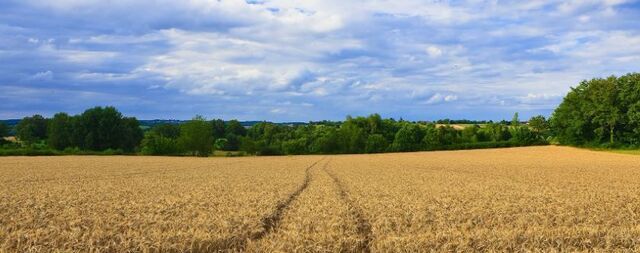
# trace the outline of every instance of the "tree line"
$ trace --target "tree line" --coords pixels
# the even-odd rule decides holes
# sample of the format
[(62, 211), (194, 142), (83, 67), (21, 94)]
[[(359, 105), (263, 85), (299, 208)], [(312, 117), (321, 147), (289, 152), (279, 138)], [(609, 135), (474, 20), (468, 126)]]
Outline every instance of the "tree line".
[[(348, 117), (343, 121), (321, 121), (304, 124), (279, 124), (261, 121), (246, 129), (238, 120), (225, 121), (221, 119), (208, 120), (199, 115), (182, 124), (159, 124), (146, 131), (142, 130), (137, 119), (133, 117), (124, 117), (115, 107), (95, 107), (73, 116), (63, 113), (55, 114), (51, 119), (36, 115), (23, 118), (14, 129), (20, 144), (3, 143), (4, 148), (48, 148), (66, 152), (82, 150), (95, 151), (115, 150), (122, 153), (139, 153), (147, 155), (183, 155), (208, 156), (215, 150), (256, 155), (372, 153), (515, 146), (542, 144), (550, 142), (571, 145), (615, 147), (623, 146), (637, 147), (640, 143), (640, 74), (632, 73), (619, 77), (597, 78), (583, 81), (569, 92), (547, 122), (544, 116), (533, 116), (526, 124), (522, 124), (516, 113), (511, 121), (494, 122), (490, 121), (444, 120), (433, 122), (416, 122), (383, 118), (376, 113), (365, 117)], [(0, 137), (8, 136), (10, 128), (0, 123)], [(452, 123), (464, 124), (463, 128)]]
[(260, 122), (248, 128), (243, 127), (238, 120), (225, 121), (220, 119), (208, 120), (199, 115), (182, 124), (157, 124), (147, 131), (142, 131), (136, 118), (125, 117), (113, 107), (94, 107), (78, 115), (71, 116), (65, 113), (58, 113), (49, 119), (36, 115), (23, 118), (16, 127), (16, 134), (22, 145), (31, 148), (48, 148), (69, 153), (80, 150), (95, 151), (115, 150), (119, 153), (139, 153), (147, 155), (181, 155), (208, 156), (215, 150), (255, 155), (328, 154), (398, 152), (427, 150), (519, 146), (545, 143), (549, 132), (547, 120), (540, 115), (531, 119), (529, 125), (522, 125), (516, 115), (511, 122), (501, 123), (471, 124), (461, 128), (454, 125), (386, 119), (377, 114), (364, 117), (347, 117), (345, 121), (339, 122), (326, 121), (286, 125), (267, 122)]
[[(58, 150), (75, 149), (95, 151), (114, 150), (120, 150), (124, 152), (135, 152), (144, 136), (137, 119), (133, 117), (125, 117), (113, 107), (95, 107), (85, 111), (81, 114), (72, 116), (62, 112), (56, 114), (51, 118), (45, 118), (38, 114), (23, 118), (15, 127), (16, 136), (20, 141), (22, 146), (33, 148), (40, 148), (47, 147)], [(4, 124), (0, 124), (0, 137), (8, 135), (8, 129)]]

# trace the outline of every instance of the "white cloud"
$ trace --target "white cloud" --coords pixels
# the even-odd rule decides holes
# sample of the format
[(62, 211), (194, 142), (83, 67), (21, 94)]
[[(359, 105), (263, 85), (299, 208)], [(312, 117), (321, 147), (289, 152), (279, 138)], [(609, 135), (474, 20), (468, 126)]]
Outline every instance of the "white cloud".
[(428, 46), (426, 50), (428, 55), (433, 58), (438, 57), (442, 55), (442, 50), (435, 46)]
[(425, 104), (431, 105), (446, 102), (452, 102), (458, 100), (458, 95), (448, 94), (435, 93), (435, 94), (425, 101)]
[(53, 72), (49, 70), (41, 72), (39, 72), (29, 77), (27, 80), (32, 81), (41, 81), (46, 80), (44, 81), (52, 80), (53, 78)]

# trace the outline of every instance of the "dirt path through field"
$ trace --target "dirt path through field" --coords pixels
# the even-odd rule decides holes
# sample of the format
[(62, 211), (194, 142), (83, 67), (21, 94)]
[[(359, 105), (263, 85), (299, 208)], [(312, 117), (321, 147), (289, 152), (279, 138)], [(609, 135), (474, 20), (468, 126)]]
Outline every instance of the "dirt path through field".
[(351, 216), (355, 220), (357, 228), (357, 232), (362, 239), (361, 243), (357, 247), (357, 252), (371, 252), (370, 247), (371, 242), (373, 239), (371, 224), (365, 216), (361, 208), (351, 200), (351, 197), (348, 192), (342, 181), (332, 172), (328, 168), (329, 163), (326, 164), (328, 165), (323, 167), (323, 170), (333, 181), (338, 190), (341, 200), (345, 202), (349, 208)]
[(331, 177), (325, 171), (330, 162), (328, 160), (321, 163), (310, 171), (312, 178), (307, 189), (301, 193), (299, 197), (294, 200), (290, 207), (284, 210), (282, 221), (274, 231), (258, 241), (249, 242), (246, 249), (250, 252), (281, 251), (285, 252), (293, 249), (303, 252), (363, 252), (362, 242), (363, 240), (359, 234), (357, 224), (353, 218), (348, 204), (340, 196), (340, 190)]
[(286, 211), (299, 196), (303, 192), (307, 189), (312, 179), (312, 170), (321, 162), (327, 158), (323, 157), (305, 168), (305, 176), (303, 181), (300, 186), (285, 199), (279, 202), (271, 213), (261, 219), (260, 230), (246, 234), (237, 235), (227, 239), (223, 242), (216, 242), (211, 245), (222, 246), (220, 247), (206, 248), (210, 250), (218, 252), (237, 252), (246, 250), (247, 242), (250, 241), (258, 241), (273, 232), (277, 229)]

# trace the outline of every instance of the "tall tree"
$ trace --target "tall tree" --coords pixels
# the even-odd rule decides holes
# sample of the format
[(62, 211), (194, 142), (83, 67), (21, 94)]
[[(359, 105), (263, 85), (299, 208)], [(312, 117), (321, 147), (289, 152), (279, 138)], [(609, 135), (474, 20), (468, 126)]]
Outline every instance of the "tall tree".
[(617, 124), (621, 118), (620, 111), (617, 105), (618, 88), (616, 84), (616, 78), (612, 76), (606, 79), (594, 79), (591, 84), (591, 88), (587, 94), (587, 98), (591, 108), (590, 115), (593, 123), (598, 126), (595, 130), (597, 135), (602, 136), (608, 135), (609, 143), (613, 144)]
[(392, 149), (396, 151), (414, 151), (419, 149), (422, 140), (424, 136), (424, 134), (418, 125), (408, 122), (403, 122), (402, 128), (396, 133), (394, 141), (392, 145)]
[(214, 139), (223, 138), (225, 138), (225, 122), (221, 119), (216, 119), (211, 121), (212, 127), (212, 134)]
[(0, 138), (3, 138), (8, 136), (9, 134), (9, 127), (5, 124), (2, 122), (0, 122)]
[(143, 132), (140, 127), (137, 119), (133, 117), (126, 117), (122, 119), (121, 124), (122, 132), (120, 146), (118, 147), (127, 152), (132, 152), (138, 147), (142, 140), (144, 136)]
[(68, 147), (71, 147), (73, 143), (72, 135), (74, 130), (73, 127), (72, 118), (66, 113), (60, 113), (54, 114), (54, 117), (49, 121), (48, 128), (48, 145), (53, 148), (58, 150), (62, 150)]
[(518, 112), (515, 112), (512, 119), (511, 124), (513, 126), (518, 126), (520, 123), (519, 116)]
[(21, 120), (16, 127), (16, 134), (19, 139), (27, 144), (30, 144), (42, 140), (46, 139), (47, 135), (47, 120), (42, 116), (37, 114), (30, 117), (26, 117)]
[(211, 134), (211, 125), (201, 116), (198, 115), (191, 120), (181, 125), (181, 133), (178, 142), (185, 151), (189, 152), (193, 155), (198, 156), (207, 156), (211, 153), (213, 145), (213, 137)]

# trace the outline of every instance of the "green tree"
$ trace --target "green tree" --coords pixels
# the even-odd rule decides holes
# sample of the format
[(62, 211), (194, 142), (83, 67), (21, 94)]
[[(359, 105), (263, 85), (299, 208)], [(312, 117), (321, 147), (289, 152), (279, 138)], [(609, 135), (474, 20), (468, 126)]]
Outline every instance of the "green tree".
[(603, 137), (608, 135), (609, 143), (613, 144), (617, 124), (621, 118), (620, 110), (617, 106), (618, 88), (616, 84), (616, 78), (612, 76), (606, 79), (594, 79), (591, 81), (590, 88), (586, 94), (589, 105), (591, 109), (588, 115), (596, 126), (599, 126), (594, 130), (597, 136)]
[(37, 114), (30, 117), (26, 117), (21, 120), (16, 127), (16, 134), (19, 140), (28, 144), (34, 143), (41, 140), (45, 140), (47, 136), (47, 120), (42, 116)]
[(209, 123), (203, 117), (198, 115), (191, 120), (181, 125), (180, 136), (178, 140), (179, 145), (186, 151), (196, 156), (207, 156), (211, 154), (213, 143), (213, 137), (211, 134), (211, 127)]
[(396, 151), (414, 151), (419, 149), (422, 140), (424, 136), (423, 132), (417, 124), (410, 123), (406, 122), (398, 132), (396, 133), (394, 141), (392, 145), (392, 149)]
[(338, 131), (341, 138), (338, 139), (341, 150), (344, 153), (362, 153), (365, 147), (366, 135), (365, 130), (364, 130), (358, 126), (357, 121), (352, 119), (351, 117), (347, 117), (347, 119), (340, 127)]
[(627, 144), (638, 146), (640, 145), (640, 73), (631, 73), (626, 75), (619, 77), (616, 82), (619, 88), (617, 102), (620, 109), (621, 117), (618, 127), (624, 142)]
[(48, 145), (53, 148), (59, 150), (64, 150), (65, 148), (72, 147), (73, 141), (72, 137), (74, 129), (73, 128), (72, 117), (65, 113), (58, 113), (49, 121), (48, 128)]
[(127, 152), (131, 152), (135, 150), (140, 144), (144, 136), (143, 132), (140, 127), (137, 119), (132, 117), (123, 117), (120, 123), (121, 130), (120, 142), (118, 148), (119, 148)]
[(554, 112), (550, 120), (551, 131), (560, 143), (567, 144), (581, 145), (585, 144), (592, 145), (607, 143), (612, 146), (619, 139), (620, 144), (633, 145), (640, 144), (640, 132), (638, 128), (640, 124), (638, 112), (640, 112), (640, 74), (634, 73), (617, 78), (613, 76), (606, 78), (597, 78), (583, 81), (576, 87), (571, 89)]
[(212, 126), (212, 130), (213, 138), (215, 139), (224, 138), (226, 134), (225, 131), (225, 122), (221, 119), (216, 119), (211, 121)]
[(298, 139), (294, 139), (282, 142), (282, 148), (285, 154), (291, 155), (304, 154), (308, 152), (307, 149), (307, 139), (305, 138), (302, 138)]
[(108, 149), (119, 149), (122, 136), (122, 125), (121, 127), (122, 114), (113, 107), (95, 107), (86, 110), (78, 117), (78, 124), (73, 128), (78, 132), (79, 136), (76, 140), (82, 142), (75, 145), (84, 149), (100, 151)]
[(3, 138), (8, 136), (9, 134), (9, 127), (5, 124), (2, 122), (0, 122), (0, 138)]
[(388, 142), (384, 136), (380, 134), (372, 134), (367, 137), (365, 148), (365, 152), (368, 153), (378, 153), (386, 151), (388, 147)]
[(163, 137), (169, 138), (172, 139), (176, 139), (179, 137), (180, 133), (180, 126), (175, 124), (170, 124), (164, 123), (166, 124), (160, 124), (155, 126), (150, 130)]
[(144, 136), (142, 143), (142, 148), (141, 153), (148, 155), (175, 155), (182, 153), (176, 139), (164, 136), (159, 133), (155, 131), (148, 131)]
[(537, 115), (539, 116), (534, 116), (529, 119), (528, 124), (532, 131), (539, 135), (546, 135), (549, 130), (549, 124), (545, 117), (541, 115)]
[(529, 127), (525, 126), (517, 126), (519, 127), (512, 128), (512, 141), (519, 144), (524, 145), (529, 145), (533, 144), (538, 143), (540, 142), (540, 138), (535, 133), (531, 131)]
[(517, 111), (516, 114), (515, 112), (511, 121), (511, 126), (518, 126), (520, 124), (519, 115)]
[(336, 127), (330, 126), (320, 125), (315, 128), (312, 135), (313, 139), (309, 148), (311, 153), (322, 154), (331, 154), (338, 153), (341, 149), (338, 142), (338, 135)]
[(466, 143), (473, 143), (478, 142), (478, 134), (479, 126), (475, 125), (471, 125), (473, 126), (468, 126), (461, 130), (461, 142)]
[(225, 130), (226, 135), (231, 134), (238, 136), (245, 136), (247, 132), (246, 128), (244, 128), (238, 120), (230, 120), (230, 121), (226, 123)]
[(445, 125), (447, 126), (441, 126), (437, 128), (437, 130), (438, 142), (440, 146), (445, 146), (455, 144), (459, 142), (459, 131), (457, 130), (453, 127), (449, 125)]

